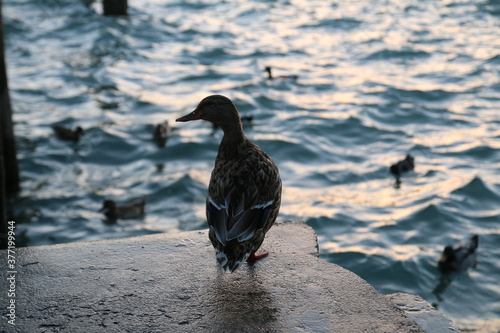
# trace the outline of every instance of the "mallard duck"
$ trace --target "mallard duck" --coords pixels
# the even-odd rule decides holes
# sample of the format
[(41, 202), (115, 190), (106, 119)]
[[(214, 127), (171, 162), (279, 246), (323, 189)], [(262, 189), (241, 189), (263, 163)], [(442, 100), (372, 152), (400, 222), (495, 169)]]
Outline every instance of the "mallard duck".
[(244, 261), (253, 261), (265, 257), (268, 253), (256, 254), (264, 239), (266, 233), (271, 227), (275, 221), (280, 209), (282, 184), (277, 166), (271, 158), (260, 148), (244, 136), (241, 119), (235, 106), (229, 98), (221, 95), (212, 95), (203, 99), (194, 111), (176, 120), (180, 122), (185, 122), (200, 119), (212, 122), (223, 130), (224, 135), (221, 141), (209, 184), (206, 202), (206, 214), (209, 227), (209, 238), (216, 251), (216, 259), (223, 270), (234, 272)]
[(153, 132), (153, 139), (157, 141), (164, 141), (170, 136), (171, 130), (168, 121), (165, 121), (161, 123), (156, 125)]
[(64, 127), (60, 125), (54, 124), (52, 127), (55, 133), (59, 138), (63, 140), (68, 141), (78, 142), (81, 136), (85, 134), (85, 131), (79, 126), (74, 129), (74, 130)]
[(477, 255), (476, 251), (478, 246), (478, 235), (473, 235), (470, 239), (460, 243), (454, 246), (453, 247), (449, 245), (445, 247), (441, 256), (438, 262), (438, 267), (440, 271), (444, 274), (455, 273), (466, 269), (474, 265)]
[(394, 176), (398, 177), (403, 173), (414, 169), (414, 157), (409, 154), (407, 154), (404, 160), (398, 162), (390, 166), (390, 171)]
[(266, 66), (268, 67), (265, 67), (264, 71), (268, 73), (268, 77), (267, 78), (271, 80), (274, 79), (286, 79), (297, 80), (299, 76), (295, 75), (291, 75), (273, 76), (272, 73), (272, 69), (270, 66)]
[(102, 208), (99, 211), (104, 213), (106, 217), (112, 220), (121, 219), (135, 218), (139, 217), (143, 215), (145, 210), (146, 199), (140, 199), (127, 204), (121, 205), (117, 205), (112, 199), (108, 199), (104, 201)]

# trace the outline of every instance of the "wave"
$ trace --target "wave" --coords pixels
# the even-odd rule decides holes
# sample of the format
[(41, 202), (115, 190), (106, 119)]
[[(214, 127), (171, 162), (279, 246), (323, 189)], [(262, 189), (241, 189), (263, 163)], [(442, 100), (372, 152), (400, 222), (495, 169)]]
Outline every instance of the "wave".
[(463, 186), (452, 191), (451, 195), (463, 205), (475, 207), (480, 210), (489, 209), (495, 210), (499, 208), (500, 196), (500, 189), (498, 190), (491, 186), (485, 183), (480, 177), (476, 176), (470, 182)]
[(426, 58), (431, 56), (431, 54), (427, 52), (419, 50), (410, 49), (409, 47), (405, 49), (397, 50), (392, 50), (386, 49), (377, 51), (370, 54), (362, 59), (367, 61), (392, 60), (396, 59), (409, 60)]
[(337, 19), (325, 19), (317, 21), (318, 22), (302, 24), (299, 28), (326, 28), (329, 30), (337, 30), (335, 29), (344, 30), (351, 30), (356, 28), (360, 26), (363, 22), (352, 18), (341, 18)]

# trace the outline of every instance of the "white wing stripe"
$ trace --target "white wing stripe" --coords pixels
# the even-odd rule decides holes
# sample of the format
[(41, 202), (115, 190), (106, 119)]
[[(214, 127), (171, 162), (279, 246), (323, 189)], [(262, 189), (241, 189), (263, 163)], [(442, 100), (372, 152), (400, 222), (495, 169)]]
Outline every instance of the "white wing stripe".
[(256, 205), (252, 207), (251, 208), (251, 209), (255, 209), (264, 208), (273, 204), (274, 201), (272, 199), (271, 201), (258, 205)]
[[(209, 201), (216, 209), (221, 210), (226, 210), (227, 212), (228, 206), (228, 202), (226, 201), (227, 202), (223, 205), (220, 205), (216, 203), (213, 199), (209, 197)], [(273, 204), (274, 201), (272, 200), (262, 204), (256, 205), (250, 208), (251, 209), (258, 209), (267, 207)]]
[(209, 201), (213, 206), (219, 210), (223, 210), (221, 209), (227, 210), (227, 207), (224, 205), (220, 206), (222, 205), (219, 205), (212, 200), (213, 199), (209, 197)]

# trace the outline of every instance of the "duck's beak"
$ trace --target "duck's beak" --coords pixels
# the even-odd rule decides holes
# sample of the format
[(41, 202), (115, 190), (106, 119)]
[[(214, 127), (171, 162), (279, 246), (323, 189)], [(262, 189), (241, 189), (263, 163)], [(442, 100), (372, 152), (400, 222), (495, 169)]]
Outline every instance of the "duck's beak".
[(201, 112), (198, 112), (198, 109), (195, 109), (195, 110), (188, 114), (177, 119), (176, 118), (176, 122), (184, 122), (201, 119)]

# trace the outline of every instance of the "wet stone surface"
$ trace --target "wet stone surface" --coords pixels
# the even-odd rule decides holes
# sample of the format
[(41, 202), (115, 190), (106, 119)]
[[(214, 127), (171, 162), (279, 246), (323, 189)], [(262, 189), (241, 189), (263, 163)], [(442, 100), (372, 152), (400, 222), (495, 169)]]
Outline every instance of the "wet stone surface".
[[(207, 230), (168, 234), (160, 234), (129, 238), (26, 248), (18, 250), (16, 327), (6, 327), (14, 332), (87, 332), (94, 331), (119, 332), (198, 332), (202, 331), (223, 332), (422, 332), (421, 328), (392, 302), (352, 272), (318, 258), (316, 236), (313, 230), (301, 221), (288, 221), (274, 225), (260, 250), (269, 251), (269, 256), (251, 265), (246, 264), (233, 273), (224, 273), (216, 264), (214, 251), (208, 240)], [(7, 314), (2, 305), (2, 317)]]

